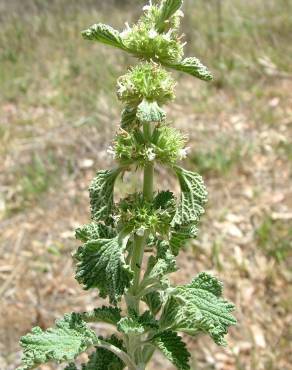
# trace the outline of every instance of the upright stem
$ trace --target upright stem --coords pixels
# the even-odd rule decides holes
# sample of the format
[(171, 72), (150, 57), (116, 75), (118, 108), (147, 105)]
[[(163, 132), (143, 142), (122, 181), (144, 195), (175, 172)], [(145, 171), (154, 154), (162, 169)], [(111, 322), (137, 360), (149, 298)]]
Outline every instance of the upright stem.
[[(140, 305), (139, 288), (141, 269), (142, 263), (143, 261), (144, 249), (149, 234), (146, 230), (143, 236), (135, 235), (134, 237), (132, 258), (131, 261), (131, 268), (134, 273), (133, 284), (129, 292), (126, 296), (126, 300), (128, 308), (134, 309), (137, 314), (140, 315)], [(148, 162), (144, 167), (143, 190), (143, 198), (145, 201), (152, 202), (153, 198), (153, 188), (154, 166), (152, 162)], [(144, 370), (146, 365), (143, 360), (143, 347), (134, 349), (132, 354), (132, 348), (128, 349), (133, 359), (137, 364), (136, 370)], [(144, 136), (147, 142), (150, 142), (152, 133), (152, 126), (148, 123), (143, 125)], [(140, 340), (137, 336), (135, 339), (136, 342)], [(130, 347), (133, 346), (129, 343)]]
[(124, 362), (127, 366), (129, 370), (137, 370), (137, 368), (135, 364), (132, 359), (128, 356), (128, 354), (123, 351), (115, 346), (105, 341), (101, 340), (97, 343), (97, 345), (98, 347), (106, 349), (112, 352)]
[(150, 162), (150, 163), (145, 166), (144, 171), (143, 191), (143, 195), (144, 199), (150, 202), (153, 200), (153, 180), (154, 168), (153, 163)]
[[(135, 235), (134, 240), (133, 253), (131, 263), (131, 267), (134, 273), (134, 277), (132, 289), (131, 293), (132, 293), (131, 301), (129, 301), (130, 305), (134, 308), (137, 313), (139, 313), (139, 298), (137, 297), (139, 284), (140, 279), (141, 267), (143, 261), (144, 247), (149, 233), (145, 232), (144, 236)], [(153, 187), (154, 167), (153, 162), (148, 162), (144, 169), (143, 190), (143, 196), (144, 200), (151, 202), (153, 199)], [(148, 123), (143, 125), (143, 130), (146, 141), (150, 142), (152, 131), (151, 125)]]
[(131, 263), (131, 267), (134, 273), (133, 288), (133, 294), (137, 296), (137, 290), (139, 283), (141, 267), (142, 262), (143, 258), (144, 249), (145, 241), (145, 236), (146, 235), (142, 236), (135, 235), (134, 240), (134, 246), (133, 255)]
[[(148, 162), (144, 169), (144, 174), (143, 191), (143, 195), (144, 199), (151, 202), (153, 199), (153, 187), (154, 167), (153, 162)], [(144, 135), (147, 141), (150, 141), (152, 133), (152, 129), (150, 124), (148, 123), (143, 126)]]

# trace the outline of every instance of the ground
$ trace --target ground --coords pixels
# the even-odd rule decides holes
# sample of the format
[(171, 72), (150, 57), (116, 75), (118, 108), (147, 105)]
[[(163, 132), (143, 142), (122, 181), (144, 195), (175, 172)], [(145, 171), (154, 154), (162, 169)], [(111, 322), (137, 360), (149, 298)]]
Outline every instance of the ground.
[[(190, 155), (183, 165), (202, 174), (208, 187), (209, 197), (207, 212), (202, 220), (199, 237), (189, 245), (179, 258), (180, 271), (172, 277), (175, 282), (186, 282), (199, 271), (211, 271), (224, 282), (226, 296), (236, 304), (236, 314), (239, 324), (230, 331), (227, 348), (218, 348), (209, 338), (201, 337), (187, 343), (192, 353), (192, 370), (290, 370), (292, 360), (290, 323), (292, 318), (291, 301), (292, 193), (291, 179), (292, 175), (292, 71), (289, 63), (292, 3), (284, 0), (254, 1), (196, 1), (195, 5), (186, 0), (185, 30), (189, 54), (198, 56), (214, 71), (215, 81), (209, 84), (176, 74), (178, 81), (176, 102), (168, 106), (168, 114), (174, 125), (189, 136)], [(78, 245), (74, 237), (74, 229), (89, 220), (88, 185), (97, 169), (112, 167), (113, 161), (106, 152), (118, 125), (121, 107), (115, 97), (115, 81), (135, 60), (109, 48), (83, 41), (80, 37), (80, 30), (100, 19), (122, 29), (124, 21), (135, 18), (141, 3), (117, 4), (86, 0), (81, 6), (78, 1), (47, 1), (27, 0), (25, 8), (21, 1), (0, 2), (0, 120), (0, 290), (1, 300), (0, 345), (0, 370), (13, 370), (18, 365), (21, 353), (17, 340), (35, 324), (45, 328), (66, 312), (90, 309), (103, 303), (96, 291), (84, 292), (74, 278), (74, 267), (71, 255)], [(177, 182), (159, 167), (156, 171), (159, 188), (177, 190)], [(137, 176), (119, 184), (117, 195), (127, 193), (140, 186)], [(171, 369), (158, 354), (151, 369)], [(39, 369), (63, 369), (53, 364)], [(98, 330), (104, 332), (106, 328), (99, 325)]]

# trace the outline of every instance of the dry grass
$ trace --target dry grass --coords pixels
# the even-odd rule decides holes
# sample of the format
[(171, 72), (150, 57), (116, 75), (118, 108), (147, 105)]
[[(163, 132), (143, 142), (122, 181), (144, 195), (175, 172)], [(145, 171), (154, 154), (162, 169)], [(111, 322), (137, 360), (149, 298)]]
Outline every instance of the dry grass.
[[(196, 8), (186, 0), (187, 14), (185, 26), (190, 52), (194, 50), (215, 71), (216, 83), (207, 84), (184, 77), (179, 78), (176, 103), (169, 107), (169, 114), (176, 126), (189, 133), (192, 152), (185, 165), (203, 173), (210, 193), (209, 207), (201, 228), (200, 236), (180, 258), (181, 272), (173, 278), (177, 281), (185, 281), (202, 269), (212, 271), (224, 281), (227, 296), (236, 303), (239, 325), (230, 332), (228, 349), (217, 348), (208, 338), (200, 338), (190, 345), (193, 350), (193, 369), (243, 370), (290, 370), (291, 362), (289, 323), (291, 319), (291, 247), (292, 193), (291, 188), (292, 86), (290, 56), (291, 3), (285, 0), (251, 1), (222, 1), (222, 26), (218, 20), (215, 1), (196, 1)], [(118, 8), (100, 1), (46, 1), (28, 0), (24, 3), (14, 0), (0, 3), (0, 156), (0, 285), (1, 307), (0, 342), (0, 369), (12, 370), (19, 361), (18, 337), (35, 325), (46, 327), (65, 312), (88, 309), (101, 304), (96, 292), (83, 292), (74, 279), (70, 253), (77, 247), (73, 237), (74, 227), (88, 221), (88, 206), (87, 187), (96, 169), (112, 166), (105, 151), (115, 131), (120, 109), (114, 95), (115, 80), (132, 60), (119, 52), (80, 40), (79, 31), (99, 19), (121, 27), (124, 21), (136, 14), (141, 2), (132, 7), (123, 3)], [(177, 186), (165, 172), (159, 171), (160, 187)], [(158, 356), (154, 368), (169, 369)], [(121, 184), (120, 192), (130, 191), (131, 184)], [(57, 369), (52, 366), (41, 369)]]

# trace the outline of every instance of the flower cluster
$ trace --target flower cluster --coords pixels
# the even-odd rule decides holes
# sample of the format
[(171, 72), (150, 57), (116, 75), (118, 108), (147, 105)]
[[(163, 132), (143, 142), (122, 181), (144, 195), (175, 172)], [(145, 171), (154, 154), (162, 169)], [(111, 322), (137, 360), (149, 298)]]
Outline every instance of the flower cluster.
[(163, 61), (169, 63), (176, 63), (181, 61), (183, 56), (183, 49), (184, 45), (178, 35), (178, 30), (180, 23), (180, 17), (184, 15), (181, 10), (176, 11), (170, 18), (165, 21), (162, 17), (162, 6), (154, 5), (150, 2), (150, 4), (144, 7), (145, 13), (140, 19), (138, 23), (131, 28), (127, 23), (126, 28), (120, 35), (125, 46), (139, 56), (150, 59)]
[(172, 14), (170, 18), (166, 19), (162, 16), (163, 8), (163, 4), (160, 5), (152, 3), (152, 0), (150, 0), (148, 5), (144, 5), (143, 9), (145, 12), (143, 16), (141, 17), (141, 21), (150, 26), (154, 29), (159, 31), (161, 33), (165, 33), (171, 30), (173, 34), (177, 35), (178, 34), (181, 21), (181, 18), (184, 17), (184, 14), (180, 7)]
[(164, 104), (174, 99), (174, 88), (176, 84), (171, 75), (158, 65), (153, 62), (146, 63), (141, 63), (133, 68), (126, 74), (118, 79), (117, 94), (119, 99), (127, 105), (130, 106), (136, 106), (141, 103), (143, 99), (151, 101), (155, 101), (159, 104)]
[(171, 166), (175, 164), (180, 160), (186, 158), (189, 149), (185, 146), (187, 138), (174, 128), (164, 124), (163, 125), (156, 127), (153, 132), (150, 142), (146, 142), (139, 128), (137, 128), (129, 132), (121, 129), (120, 130), (115, 139), (113, 147), (110, 147), (109, 151), (121, 165), (127, 165), (134, 164), (137, 166), (144, 167), (149, 162), (155, 161), (161, 164)]
[(176, 203), (173, 193), (167, 191), (158, 193), (156, 195), (153, 202), (148, 202), (143, 198), (143, 194), (139, 193), (132, 194), (120, 201), (118, 205), (119, 217), (119, 224), (121, 228), (126, 226), (131, 232), (142, 237), (147, 230), (154, 235), (157, 233), (161, 235), (165, 235), (168, 233), (171, 221), (175, 213)]
[(153, 135), (152, 141), (155, 146), (155, 152), (158, 159), (161, 164), (168, 165), (174, 165), (178, 161), (184, 159), (187, 155), (190, 148), (186, 147), (187, 137), (178, 130), (174, 128), (167, 125), (162, 125), (154, 130)]

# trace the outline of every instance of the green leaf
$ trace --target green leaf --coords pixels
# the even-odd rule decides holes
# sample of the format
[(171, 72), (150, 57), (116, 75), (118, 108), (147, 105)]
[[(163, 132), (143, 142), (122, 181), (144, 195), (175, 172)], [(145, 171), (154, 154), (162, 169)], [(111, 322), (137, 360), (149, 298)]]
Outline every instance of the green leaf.
[(213, 77), (209, 70), (200, 61), (200, 60), (195, 57), (188, 57), (190, 58), (185, 58), (182, 62), (175, 64), (165, 64), (165, 65), (178, 71), (181, 71), (191, 75), (205, 81), (209, 81), (213, 79)]
[(199, 174), (189, 171), (177, 166), (175, 167), (175, 171), (179, 181), (181, 189), (181, 196), (179, 204), (177, 208), (176, 213), (172, 221), (172, 226), (179, 225), (188, 225), (196, 223), (200, 220), (201, 215), (205, 212), (203, 206), (207, 201), (207, 196), (208, 194), (202, 178)]
[(56, 321), (56, 328), (50, 328), (44, 331), (39, 327), (32, 328), (32, 332), (21, 338), (20, 343), (23, 348), (23, 357), (22, 361), (23, 365), (22, 370), (28, 370), (50, 361), (62, 362), (74, 360), (78, 355), (85, 351), (90, 347), (98, 343), (98, 339), (95, 333), (86, 326), (79, 314), (71, 313), (73, 314), (66, 314), (63, 319)]
[(120, 320), (117, 326), (118, 330), (123, 333), (127, 335), (131, 334), (132, 335), (139, 335), (143, 333), (144, 333), (144, 328), (142, 324), (135, 318), (131, 318), (125, 317)]
[(168, 191), (162, 191), (158, 192), (153, 201), (154, 208), (157, 209), (163, 209), (165, 210), (169, 208), (172, 208), (175, 203), (175, 200), (174, 195), (172, 192)]
[(192, 288), (197, 289), (205, 290), (211, 293), (217, 297), (221, 297), (223, 292), (223, 285), (221, 281), (220, 281), (215, 277), (204, 272), (202, 272), (195, 278), (193, 280), (190, 285)]
[[(82, 366), (82, 370), (121, 370), (125, 368), (124, 364), (115, 354), (108, 350), (103, 348), (96, 348), (96, 351), (92, 353), (89, 357), (88, 363)], [(111, 337), (105, 340), (102, 338), (100, 338), (119, 349), (124, 350), (123, 346), (123, 342), (113, 335)]]
[(155, 286), (160, 287), (164, 283), (164, 279), (165, 275), (173, 272), (177, 271), (176, 261), (174, 257), (169, 250), (167, 251), (164, 258), (157, 258), (151, 255), (148, 260), (148, 266), (143, 279), (141, 283), (141, 288), (151, 287)]
[(137, 108), (135, 108), (128, 106), (122, 112), (121, 123), (121, 127), (125, 130), (129, 131), (130, 130), (135, 126), (136, 120)]
[(191, 335), (196, 335), (200, 333), (208, 333), (218, 345), (225, 345), (224, 335), (227, 334), (229, 326), (236, 324), (236, 320), (231, 313), (234, 309), (234, 305), (221, 297), (222, 293), (222, 284), (214, 277), (206, 273), (200, 273), (190, 284), (179, 286), (173, 289), (167, 302), (162, 312), (160, 324), (162, 328), (167, 329), (184, 332)]
[(192, 225), (182, 226), (178, 226), (172, 229), (170, 238), (169, 242), (170, 248), (172, 252), (175, 256), (177, 256), (181, 248), (184, 247), (188, 240), (195, 238), (197, 236), (198, 230), (196, 226), (191, 224)]
[(145, 329), (158, 329), (159, 327), (158, 322), (150, 311), (145, 311), (142, 315), (138, 317), (139, 324), (140, 323), (141, 323)]
[(163, 0), (160, 9), (159, 8), (160, 15), (157, 22), (156, 27), (159, 32), (163, 32), (165, 26), (165, 22), (171, 18), (176, 12), (176, 11), (180, 9), (183, 3), (183, 0)]
[(171, 362), (179, 369), (184, 370), (190, 370), (189, 362), (190, 354), (187, 349), (185, 344), (180, 336), (176, 333), (172, 331), (165, 331), (156, 335), (152, 338), (151, 343), (162, 352), (167, 359)]
[(100, 239), (87, 242), (77, 250), (75, 257), (78, 261), (77, 266), (76, 279), (88, 289), (96, 287), (100, 290), (101, 297), (109, 296), (110, 302), (115, 304), (120, 297), (124, 292), (125, 288), (129, 287), (133, 275), (129, 267), (125, 261), (124, 254), (127, 239), (122, 240), (118, 237), (111, 239)]
[(143, 279), (140, 284), (140, 291), (141, 295), (145, 296), (149, 293), (155, 290), (165, 290), (169, 285), (169, 281), (166, 276), (166, 275), (171, 273), (177, 271), (176, 261), (173, 255), (169, 249), (169, 244), (165, 241), (157, 240), (153, 239), (157, 249), (157, 256), (149, 256), (147, 267)]
[(122, 169), (120, 168), (110, 170), (104, 170), (97, 172), (96, 176), (93, 180), (89, 188), (90, 199), (92, 219), (96, 221), (104, 221), (108, 220), (111, 215), (114, 203), (113, 200), (113, 194), (115, 182)]
[(155, 291), (150, 293), (149, 293), (142, 297), (142, 299), (148, 306), (152, 314), (155, 315), (159, 312), (162, 306), (163, 302), (161, 297), (161, 293), (157, 291)]
[(125, 317), (120, 320), (117, 326), (119, 331), (127, 335), (138, 335), (142, 334), (148, 330), (157, 329), (159, 328), (158, 322), (154, 317), (150, 311), (146, 311), (140, 316), (138, 316), (136, 312), (133, 310), (129, 310), (129, 317)]
[(101, 239), (108, 239), (112, 238), (116, 236), (116, 232), (109, 226), (107, 226), (101, 223), (97, 223), (93, 222), (89, 224), (88, 224), (76, 229), (75, 234), (76, 239), (77, 239), (83, 242), (86, 242), (90, 240)]
[(109, 324), (116, 325), (121, 319), (121, 309), (120, 309), (116, 307), (112, 307), (102, 306), (101, 308), (97, 308), (90, 312), (84, 312), (82, 315), (83, 320), (86, 322), (104, 322)]
[(146, 123), (161, 122), (165, 120), (166, 116), (166, 115), (165, 111), (161, 108), (159, 106), (156, 101), (151, 102), (145, 99), (140, 103), (140, 104), (137, 109), (137, 113), (136, 115), (138, 120), (142, 123)]
[(82, 31), (82, 35), (85, 39), (90, 40), (98, 41), (102, 43), (106, 44), (122, 49), (124, 49), (123, 43), (119, 32), (111, 27), (111, 26), (100, 23), (92, 25), (89, 29)]

